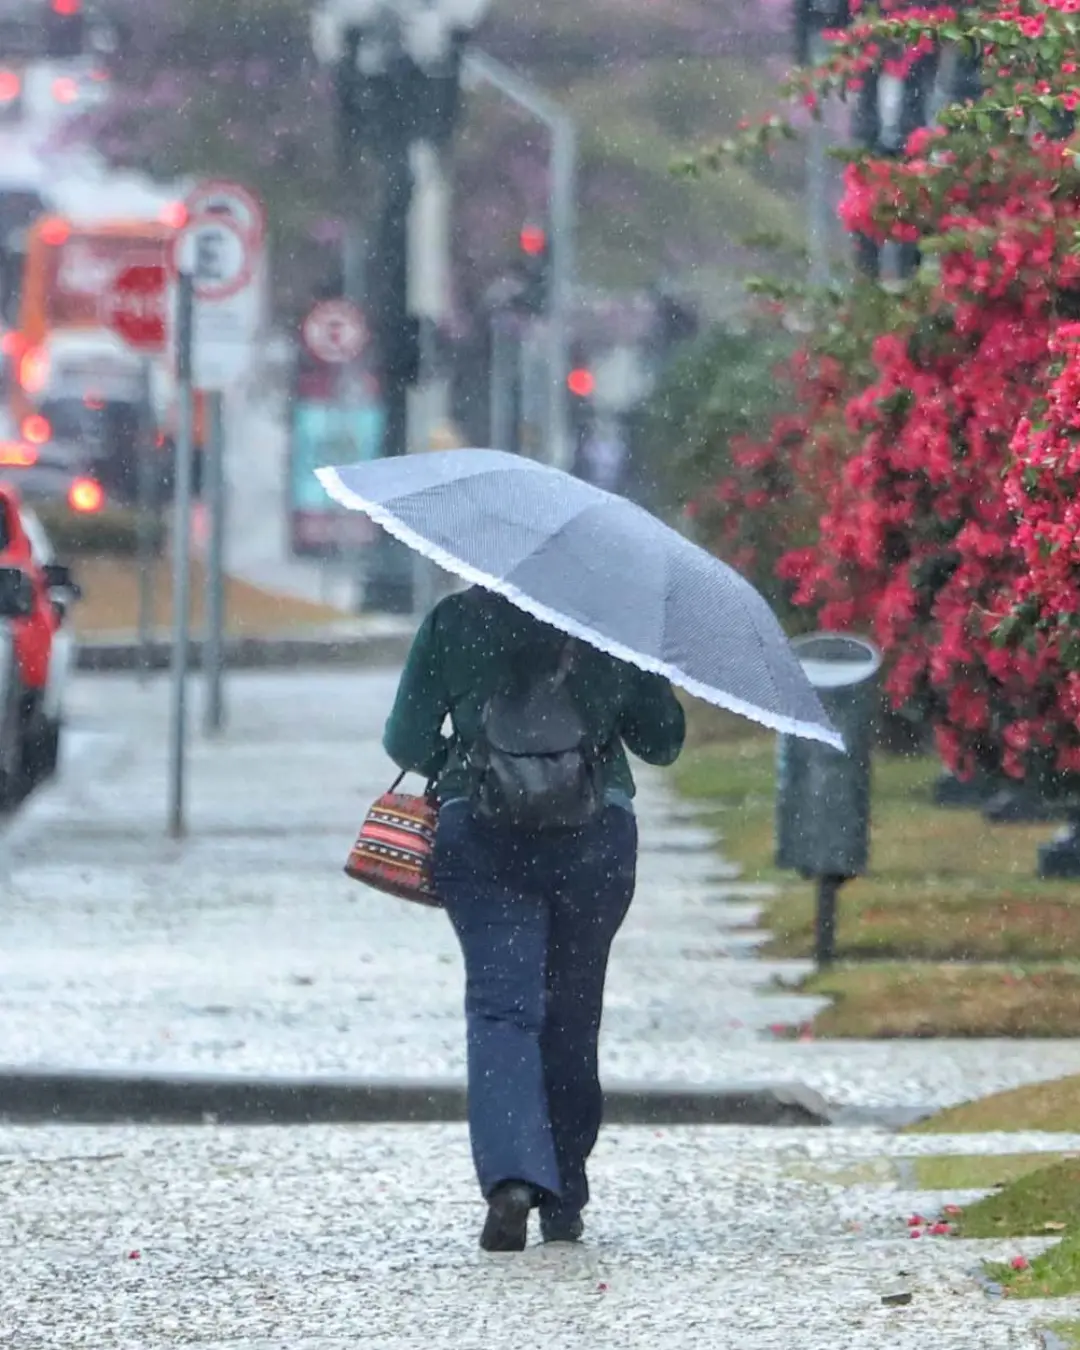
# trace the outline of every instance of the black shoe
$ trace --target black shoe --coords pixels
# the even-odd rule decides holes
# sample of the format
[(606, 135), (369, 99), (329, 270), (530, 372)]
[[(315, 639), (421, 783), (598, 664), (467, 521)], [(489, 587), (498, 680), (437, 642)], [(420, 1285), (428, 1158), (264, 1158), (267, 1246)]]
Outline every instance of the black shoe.
[(559, 1212), (546, 1214), (541, 1210), (541, 1233), (544, 1243), (575, 1243), (580, 1241), (584, 1232), (584, 1223), (580, 1213)]
[(480, 1238), (480, 1246), (487, 1252), (518, 1252), (525, 1250), (529, 1213), (534, 1203), (534, 1194), (532, 1188), (522, 1182), (507, 1182), (498, 1186), (488, 1198), (488, 1213)]

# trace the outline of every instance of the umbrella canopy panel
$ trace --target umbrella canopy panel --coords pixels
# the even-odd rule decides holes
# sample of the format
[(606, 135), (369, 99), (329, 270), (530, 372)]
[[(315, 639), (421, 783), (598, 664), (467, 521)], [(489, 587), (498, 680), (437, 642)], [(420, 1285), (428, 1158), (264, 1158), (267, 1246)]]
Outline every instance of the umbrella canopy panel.
[(382, 460), (318, 471), (323, 486), (340, 504), (364, 512), (399, 539), (461, 578), (501, 593), (519, 607), (617, 657), (667, 677), (693, 694), (780, 731), (842, 745), (768, 603), (742, 576), (637, 505), (537, 462), (497, 451), (469, 449)]

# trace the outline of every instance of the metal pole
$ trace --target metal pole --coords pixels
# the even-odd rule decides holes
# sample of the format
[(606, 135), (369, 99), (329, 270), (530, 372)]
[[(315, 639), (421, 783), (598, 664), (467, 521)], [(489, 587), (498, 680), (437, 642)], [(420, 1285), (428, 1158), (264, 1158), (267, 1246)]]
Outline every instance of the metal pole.
[[(380, 262), (375, 310), (384, 406), (384, 433), (383, 452), (386, 457), (405, 455), (408, 450), (408, 399), (410, 372), (402, 368), (402, 359), (408, 343), (411, 320), (408, 310), (409, 229), (413, 184), (410, 144), (401, 136), (384, 145), (384, 196), (378, 243)], [(365, 610), (395, 614), (413, 613), (412, 560), (406, 547), (382, 531), (371, 551), (371, 570), (367, 579), (364, 604)]]
[(154, 620), (154, 588), (156, 576), (156, 551), (158, 544), (156, 537), (158, 484), (155, 478), (156, 459), (155, 454), (156, 427), (153, 412), (151, 362), (143, 361), (140, 373), (140, 419), (137, 470), (138, 510), (137, 519), (139, 680), (144, 683), (150, 674), (150, 649)]
[[(810, 285), (819, 288), (828, 285), (830, 278), (830, 245), (831, 223), (827, 192), (826, 128), (823, 121), (813, 116), (810, 126), (807, 148), (806, 171), (809, 270), (808, 277)], [(813, 31), (809, 41), (809, 60), (812, 67), (827, 58), (828, 47), (818, 31)]]
[(823, 969), (832, 965), (835, 959), (835, 949), (837, 898), (842, 879), (834, 876), (818, 877), (815, 957), (818, 968)]
[(498, 313), (492, 315), (490, 328), (491, 356), (489, 379), (489, 434), (492, 448), (508, 451), (515, 450), (515, 438), (513, 433), (515, 372), (514, 347), (505, 317)]
[[(336, 568), (350, 578), (353, 591), (353, 608), (355, 613), (364, 614), (366, 607), (366, 594), (368, 582), (368, 562), (363, 545), (354, 544), (339, 538), (333, 546), (332, 561)], [(334, 375), (334, 411), (339, 435), (343, 438), (348, 425), (348, 408), (350, 393), (347, 371), (344, 365), (339, 365)], [(324, 572), (329, 564), (324, 562)]]
[(206, 684), (205, 729), (208, 736), (218, 733), (223, 729), (225, 718), (223, 686), (226, 603), (224, 558), (226, 531), (227, 492), (225, 469), (225, 430), (224, 397), (219, 390), (207, 395), (207, 477), (206, 492), (209, 520), (209, 533), (206, 584), (206, 635), (204, 649)]
[(550, 199), (551, 227), (551, 295), (550, 299), (549, 448), (550, 461), (555, 467), (570, 471), (573, 458), (569, 429), (568, 392), (566, 382), (569, 371), (569, 324), (575, 267), (573, 244), (574, 234), (576, 159), (576, 137), (574, 125), (567, 117), (560, 117), (552, 127), (552, 145)]
[(516, 411), (517, 421), (515, 436), (517, 453), (533, 458), (537, 456), (538, 443), (542, 449), (541, 433), (535, 420), (536, 410), (534, 371), (534, 346), (531, 339), (533, 335), (526, 329), (521, 335), (517, 348), (514, 369), (518, 392), (518, 398)]
[(343, 277), (345, 297), (358, 306), (362, 305), (364, 297), (367, 248), (367, 239), (365, 231), (356, 221), (347, 224), (343, 247)]
[[(378, 275), (372, 276), (372, 263), (379, 263), (378, 252), (372, 257), (372, 239), (366, 222), (377, 194), (376, 163), (369, 146), (342, 127), (341, 181), (346, 194), (346, 227), (342, 247), (342, 276), (344, 296), (363, 310), (366, 306), (373, 282), (378, 283)], [(351, 579), (354, 612), (365, 613), (370, 550), (340, 541), (331, 556), (322, 563), (324, 573), (332, 567), (336, 578)], [(336, 417), (345, 422), (344, 371), (339, 371), (335, 383)], [(357, 52), (345, 59), (355, 62)]]
[[(410, 452), (433, 450), (438, 429), (450, 427), (450, 388), (443, 362), (440, 339), (450, 310), (451, 237), (450, 232), (450, 196), (442, 148), (434, 139), (415, 141), (409, 154), (414, 187), (409, 223), (408, 312), (419, 321), (420, 360), (417, 386), (410, 392), (408, 444)], [(439, 585), (436, 565), (415, 553), (413, 557), (413, 609), (418, 616), (432, 607)]]
[(176, 474), (173, 534), (172, 622), (170, 756), (168, 788), (168, 832), (173, 839), (181, 839), (185, 833), (185, 763), (187, 728), (187, 683), (190, 630), (190, 558), (194, 441), (192, 349), (193, 341), (193, 281), (190, 273), (182, 272), (177, 280), (177, 377), (179, 406), (176, 454)]

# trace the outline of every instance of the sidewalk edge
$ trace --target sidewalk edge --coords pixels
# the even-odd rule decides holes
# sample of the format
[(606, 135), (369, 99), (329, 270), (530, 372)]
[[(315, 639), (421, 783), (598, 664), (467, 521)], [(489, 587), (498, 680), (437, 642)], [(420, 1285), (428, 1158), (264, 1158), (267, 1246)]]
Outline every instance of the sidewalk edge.
[[(323, 637), (231, 638), (225, 643), (225, 667), (230, 670), (298, 669), (308, 667), (338, 665), (352, 666), (401, 664), (412, 642), (412, 626), (404, 626), (401, 632)], [(122, 673), (142, 670), (163, 671), (170, 668), (172, 647), (170, 642), (155, 640), (144, 651), (136, 642), (81, 642), (75, 651), (75, 669), (87, 673)], [(191, 642), (189, 669), (200, 670), (203, 660), (203, 641), (196, 639)]]
[[(320, 1077), (265, 1078), (153, 1073), (8, 1068), (0, 1068), (0, 1119), (10, 1122), (194, 1124), (317, 1124), (462, 1122), (468, 1117), (465, 1085), (453, 1081), (371, 1080)], [(831, 1124), (831, 1108), (817, 1093), (799, 1083), (701, 1086), (613, 1083), (604, 1091), (608, 1123), (661, 1126), (694, 1125), (819, 1126)]]

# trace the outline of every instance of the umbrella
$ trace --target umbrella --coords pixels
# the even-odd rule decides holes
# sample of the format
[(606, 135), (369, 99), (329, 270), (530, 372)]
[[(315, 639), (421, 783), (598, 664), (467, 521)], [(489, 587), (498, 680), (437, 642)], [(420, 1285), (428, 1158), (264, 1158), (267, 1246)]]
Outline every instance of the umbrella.
[(449, 450), (372, 461), (316, 471), (324, 489), (341, 505), (364, 513), (409, 547), (461, 579), (501, 594), (519, 608), (617, 658), (668, 678), (691, 694), (778, 731), (843, 748), (769, 604), (742, 576), (634, 503), (527, 458), (492, 450)]

